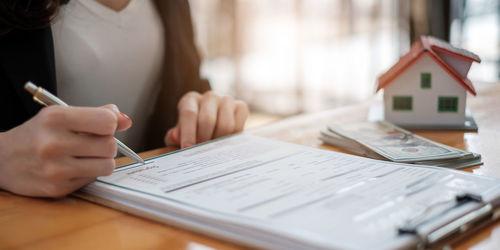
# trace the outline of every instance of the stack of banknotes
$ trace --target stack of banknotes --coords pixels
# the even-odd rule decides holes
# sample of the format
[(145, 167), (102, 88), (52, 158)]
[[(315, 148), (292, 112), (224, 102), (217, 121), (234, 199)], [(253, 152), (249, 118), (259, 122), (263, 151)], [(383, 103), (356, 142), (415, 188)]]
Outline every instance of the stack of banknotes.
[(458, 169), (478, 165), (482, 163), (480, 154), (465, 151), (441, 144), (421, 137), (388, 122), (383, 121), (375, 122), (367, 122), (348, 123), (342, 124), (331, 124), (325, 129), (321, 131), (320, 139), (325, 143), (371, 158), (403, 163), (407, 163), (445, 167)]

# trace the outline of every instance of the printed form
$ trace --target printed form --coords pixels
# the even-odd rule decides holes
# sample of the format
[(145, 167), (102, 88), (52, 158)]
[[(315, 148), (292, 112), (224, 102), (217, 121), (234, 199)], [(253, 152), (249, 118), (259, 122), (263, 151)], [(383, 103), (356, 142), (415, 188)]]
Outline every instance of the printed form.
[[(231, 220), (252, 221), (288, 231), (296, 237), (317, 241), (320, 245), (347, 248), (367, 248), (376, 246), (387, 247), (388, 242), (410, 239), (398, 236), (397, 227), (426, 211), (423, 217), (442, 213), (454, 205), (454, 195), (466, 192), (481, 192), (498, 187), (498, 181), (487, 178), (480, 180), (456, 171), (379, 161), (276, 141), (246, 134), (241, 134), (148, 160), (145, 165), (135, 164), (117, 168), (111, 176), (99, 178), (97, 182), (138, 192), (142, 196), (154, 196), (205, 211), (231, 216)], [(464, 210), (473, 208), (476, 204), (460, 207)], [(430, 212), (425, 209), (436, 206)]]

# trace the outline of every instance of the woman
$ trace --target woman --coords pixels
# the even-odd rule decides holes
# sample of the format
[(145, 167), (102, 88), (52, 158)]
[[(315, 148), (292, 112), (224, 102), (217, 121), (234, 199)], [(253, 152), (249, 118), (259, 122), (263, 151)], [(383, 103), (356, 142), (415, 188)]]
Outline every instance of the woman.
[[(183, 148), (218, 137), (241, 131), (248, 113), (247, 105), (228, 97), (220, 97), (209, 91), (209, 83), (199, 78), (199, 59), (194, 44), (188, 4), (185, 0), (154, 1), (150, 0), (72, 0), (62, 5), (56, 0), (23, 1), (19, 0), (3, 0), (0, 4), (0, 96), (2, 118), (0, 125), (0, 188), (22, 195), (58, 197), (70, 193), (101, 175), (108, 175), (113, 171), (116, 146), (112, 138), (118, 130), (117, 136), (136, 151), (161, 146), (161, 142), (170, 145), (179, 145)], [(90, 107), (54, 107), (40, 108), (22, 88), (28, 79), (56, 94), (72, 105)], [(111, 102), (118, 105), (102, 105)]]

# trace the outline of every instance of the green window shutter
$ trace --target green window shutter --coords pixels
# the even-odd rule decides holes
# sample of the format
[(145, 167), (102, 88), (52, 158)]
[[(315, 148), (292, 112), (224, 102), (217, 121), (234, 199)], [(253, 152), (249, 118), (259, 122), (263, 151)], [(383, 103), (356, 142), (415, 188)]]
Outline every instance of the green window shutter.
[(430, 89), (432, 84), (431, 83), (431, 73), (421, 73), (421, 88), (424, 89)]
[(412, 109), (412, 96), (393, 96), (393, 110), (398, 111), (411, 111)]
[(458, 110), (458, 97), (454, 96), (439, 96), (438, 99), (438, 112), (457, 112)]

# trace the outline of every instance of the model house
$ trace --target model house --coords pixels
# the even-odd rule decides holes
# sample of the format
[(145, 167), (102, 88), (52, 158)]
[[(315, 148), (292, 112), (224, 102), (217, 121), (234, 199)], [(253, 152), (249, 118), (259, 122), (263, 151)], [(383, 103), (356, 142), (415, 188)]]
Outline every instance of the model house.
[(472, 82), (466, 77), (472, 63), (481, 61), (478, 56), (466, 50), (454, 47), (444, 41), (428, 36), (423, 36), (413, 44), (409, 52), (402, 57), (392, 68), (378, 78), (377, 91), (384, 88), (384, 110), (385, 120), (405, 127), (440, 128), (452, 127), (461, 128), (466, 120), (465, 113), (467, 92), (477, 95)]

